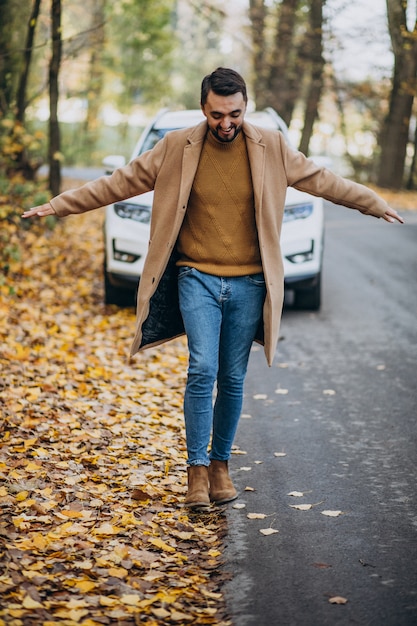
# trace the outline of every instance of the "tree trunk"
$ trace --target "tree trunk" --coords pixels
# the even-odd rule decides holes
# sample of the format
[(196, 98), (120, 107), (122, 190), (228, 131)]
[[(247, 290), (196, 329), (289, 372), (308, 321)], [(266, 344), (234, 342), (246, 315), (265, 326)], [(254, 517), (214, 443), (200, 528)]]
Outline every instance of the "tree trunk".
[(296, 99), (299, 93), (299, 87), (301, 83), (300, 74), (300, 69), (294, 61), (295, 54), (294, 41), (294, 36), (296, 21), (296, 11), (300, 0), (282, 0), (274, 48), (272, 55), (272, 61), (270, 69), (269, 88), (266, 94), (269, 105), (276, 109), (283, 118), (286, 123), (290, 123)]
[(251, 26), (252, 52), (252, 62), (254, 77), (253, 83), (254, 87), (254, 97), (258, 107), (263, 108), (271, 104), (265, 101), (265, 95), (267, 83), (266, 68), (267, 70), (266, 57), (265, 25), (266, 15), (266, 8), (263, 0), (250, 0), (249, 15)]
[(91, 53), (90, 60), (90, 70), (89, 83), (87, 87), (87, 112), (85, 124), (85, 131), (86, 145), (89, 152), (93, 151), (97, 141), (98, 135), (98, 118), (101, 102), (101, 95), (103, 84), (103, 66), (102, 61), (104, 42), (104, 34), (105, 8), (106, 0), (95, 0), (93, 19), (93, 28), (90, 40)]
[(12, 77), (15, 70), (15, 58), (12, 47), (12, 32), (13, 26), (11, 1), (7, 0), (0, 0), (0, 91), (0, 113), (4, 116), (8, 113), (13, 99), (13, 84)]
[(61, 0), (52, 0), (51, 12), (52, 22), (52, 55), (49, 67), (49, 85), (50, 107), (49, 134), (49, 150), (48, 154), (49, 168), (49, 187), (54, 196), (60, 192), (61, 178), (61, 171), (60, 162), (61, 158), (60, 149), (60, 131), (58, 117), (58, 112), (59, 90), (58, 80), (62, 51), (61, 28)]
[(26, 92), (32, 55), (33, 45), (36, 27), (40, 8), (41, 0), (34, 0), (34, 4), (28, 25), (24, 55), (24, 66), (20, 76), (19, 84), (17, 92), (16, 117), (17, 121), (23, 123), (24, 121), (27, 102)]
[(309, 27), (307, 51), (311, 66), (311, 72), (308, 90), (306, 97), (306, 103), (304, 121), (304, 125), (299, 147), (300, 151), (307, 155), (309, 151), (309, 145), (313, 130), (314, 124), (318, 116), (318, 111), (323, 85), (323, 71), (324, 63), (322, 42), (323, 7), (326, 0), (310, 0), (310, 12)]
[(378, 178), (378, 184), (383, 187), (399, 189), (403, 186), (407, 146), (409, 139), (409, 133), (410, 121), (415, 94), (417, 73), (417, 22), (412, 33), (408, 30), (406, 15), (407, 2), (403, 0), (387, 0), (387, 4), (389, 28), (395, 59), (391, 94), (388, 114), (384, 122), (380, 138), (380, 147), (381, 151)]

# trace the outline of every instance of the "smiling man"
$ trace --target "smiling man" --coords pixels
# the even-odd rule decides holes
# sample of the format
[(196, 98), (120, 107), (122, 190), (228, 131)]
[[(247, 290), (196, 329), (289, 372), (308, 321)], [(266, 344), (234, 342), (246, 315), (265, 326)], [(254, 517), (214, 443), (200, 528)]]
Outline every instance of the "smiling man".
[[(185, 333), (188, 341), (189, 363), (184, 400), (187, 452), (188, 489), (185, 506), (196, 508), (233, 501), (238, 495), (228, 472), (228, 462), (242, 407), (243, 387), (251, 345), (254, 340), (263, 343), (267, 360), (271, 365), (277, 344), (284, 291), (284, 280), (280, 246), (280, 235), (287, 186), (290, 186), (389, 222), (403, 222), (402, 218), (371, 190), (334, 174), (289, 147), (281, 133), (252, 126), (244, 121), (247, 101), (246, 85), (242, 77), (232, 69), (219, 68), (203, 79), (201, 90), (201, 108), (207, 120), (197, 126), (168, 133), (157, 145), (108, 177), (103, 177), (76, 190), (65, 192), (44, 205), (25, 211), (24, 217), (77, 214), (154, 190), (150, 244), (139, 286), (137, 304), (137, 326), (131, 354)], [(216, 384), (216, 397), (213, 406), (213, 391)]]
[[(227, 94), (227, 91), (236, 89), (237, 85), (232, 82), (229, 85), (229, 90), (222, 82), (222, 77), (219, 71), (218, 75), (212, 75), (208, 76), (203, 80), (201, 94), (201, 107), (203, 112), (206, 117), (209, 128), (216, 139), (223, 142), (228, 142), (233, 140), (242, 129), (243, 121), (247, 105), (247, 100), (246, 85), (242, 79), (239, 92)], [(220, 89), (224, 95), (219, 95), (215, 89)]]

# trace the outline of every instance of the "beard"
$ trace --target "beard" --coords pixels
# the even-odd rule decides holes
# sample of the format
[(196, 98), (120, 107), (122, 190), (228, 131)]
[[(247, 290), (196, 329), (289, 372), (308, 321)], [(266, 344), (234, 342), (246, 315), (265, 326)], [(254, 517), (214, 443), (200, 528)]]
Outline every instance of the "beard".
[(214, 137), (219, 141), (223, 143), (228, 143), (234, 140), (240, 132), (242, 128), (241, 124), (240, 126), (233, 126), (230, 132), (226, 134), (224, 134), (219, 127), (209, 128)]

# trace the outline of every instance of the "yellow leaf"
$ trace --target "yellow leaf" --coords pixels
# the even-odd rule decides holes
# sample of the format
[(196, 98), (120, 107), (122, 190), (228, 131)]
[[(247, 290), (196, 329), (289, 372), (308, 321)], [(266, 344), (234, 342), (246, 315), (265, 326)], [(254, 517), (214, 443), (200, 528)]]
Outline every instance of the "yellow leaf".
[(44, 608), (42, 604), (37, 601), (32, 599), (30, 596), (26, 595), (22, 603), (22, 606), (27, 609), (31, 609)]
[(83, 516), (83, 512), (70, 510), (61, 510), (63, 511), (53, 513), (55, 516), (61, 519), (76, 518), (82, 518)]
[(167, 552), (172, 552), (170, 553), (177, 551), (172, 547), (167, 544), (162, 540), (158, 538), (151, 538), (149, 541), (151, 544), (160, 549)]
[(108, 570), (109, 577), (110, 576), (122, 579), (126, 577), (128, 573), (128, 572), (125, 568), (119, 567), (113, 567)]
[(69, 610), (68, 611), (68, 607), (57, 610), (54, 614), (54, 616), (69, 619), (75, 622), (79, 622), (81, 618), (88, 614), (90, 612), (86, 609), (73, 609)]
[(221, 555), (221, 552), (218, 550), (212, 549), (208, 551), (208, 555), (214, 558)]
[(42, 469), (42, 467), (40, 464), (30, 461), (26, 464), (25, 469), (26, 471), (31, 472), (36, 472)]
[(109, 607), (114, 606), (119, 604), (121, 599), (120, 600), (118, 599), (105, 596), (100, 596), (100, 605)]
[(43, 535), (39, 533), (32, 538), (32, 542), (34, 546), (35, 547), (39, 550), (43, 551), (47, 546), (48, 542), (44, 535)]
[(28, 497), (29, 493), (28, 491), (21, 491), (23, 492), (19, 492), (15, 497), (18, 502), (24, 501), (24, 500)]
[(248, 519), (264, 519), (268, 516), (266, 514), (254, 513), (248, 513), (247, 516)]
[(92, 529), (92, 533), (98, 535), (114, 535), (123, 532), (123, 528), (122, 528), (115, 526), (108, 522), (104, 522), (100, 527)]
[(85, 580), (83, 581), (78, 581), (75, 583), (75, 587), (77, 587), (81, 592), (86, 593), (87, 593), (93, 589), (98, 585), (92, 581)]
[(124, 594), (120, 597), (120, 601), (124, 604), (130, 606), (138, 606), (138, 605), (140, 601), (140, 596), (136, 594)]

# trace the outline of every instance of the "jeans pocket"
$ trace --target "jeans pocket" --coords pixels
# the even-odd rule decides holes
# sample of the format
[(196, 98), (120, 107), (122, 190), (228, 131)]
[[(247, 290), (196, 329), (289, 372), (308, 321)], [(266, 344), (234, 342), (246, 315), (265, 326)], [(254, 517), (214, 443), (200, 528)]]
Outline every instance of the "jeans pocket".
[(189, 275), (193, 273), (194, 272), (194, 268), (189, 266), (180, 266), (178, 269), (178, 277), (179, 281), (180, 279)]
[(265, 285), (265, 281), (263, 272), (247, 276), (248, 281), (255, 285), (261, 286), (264, 287)]

